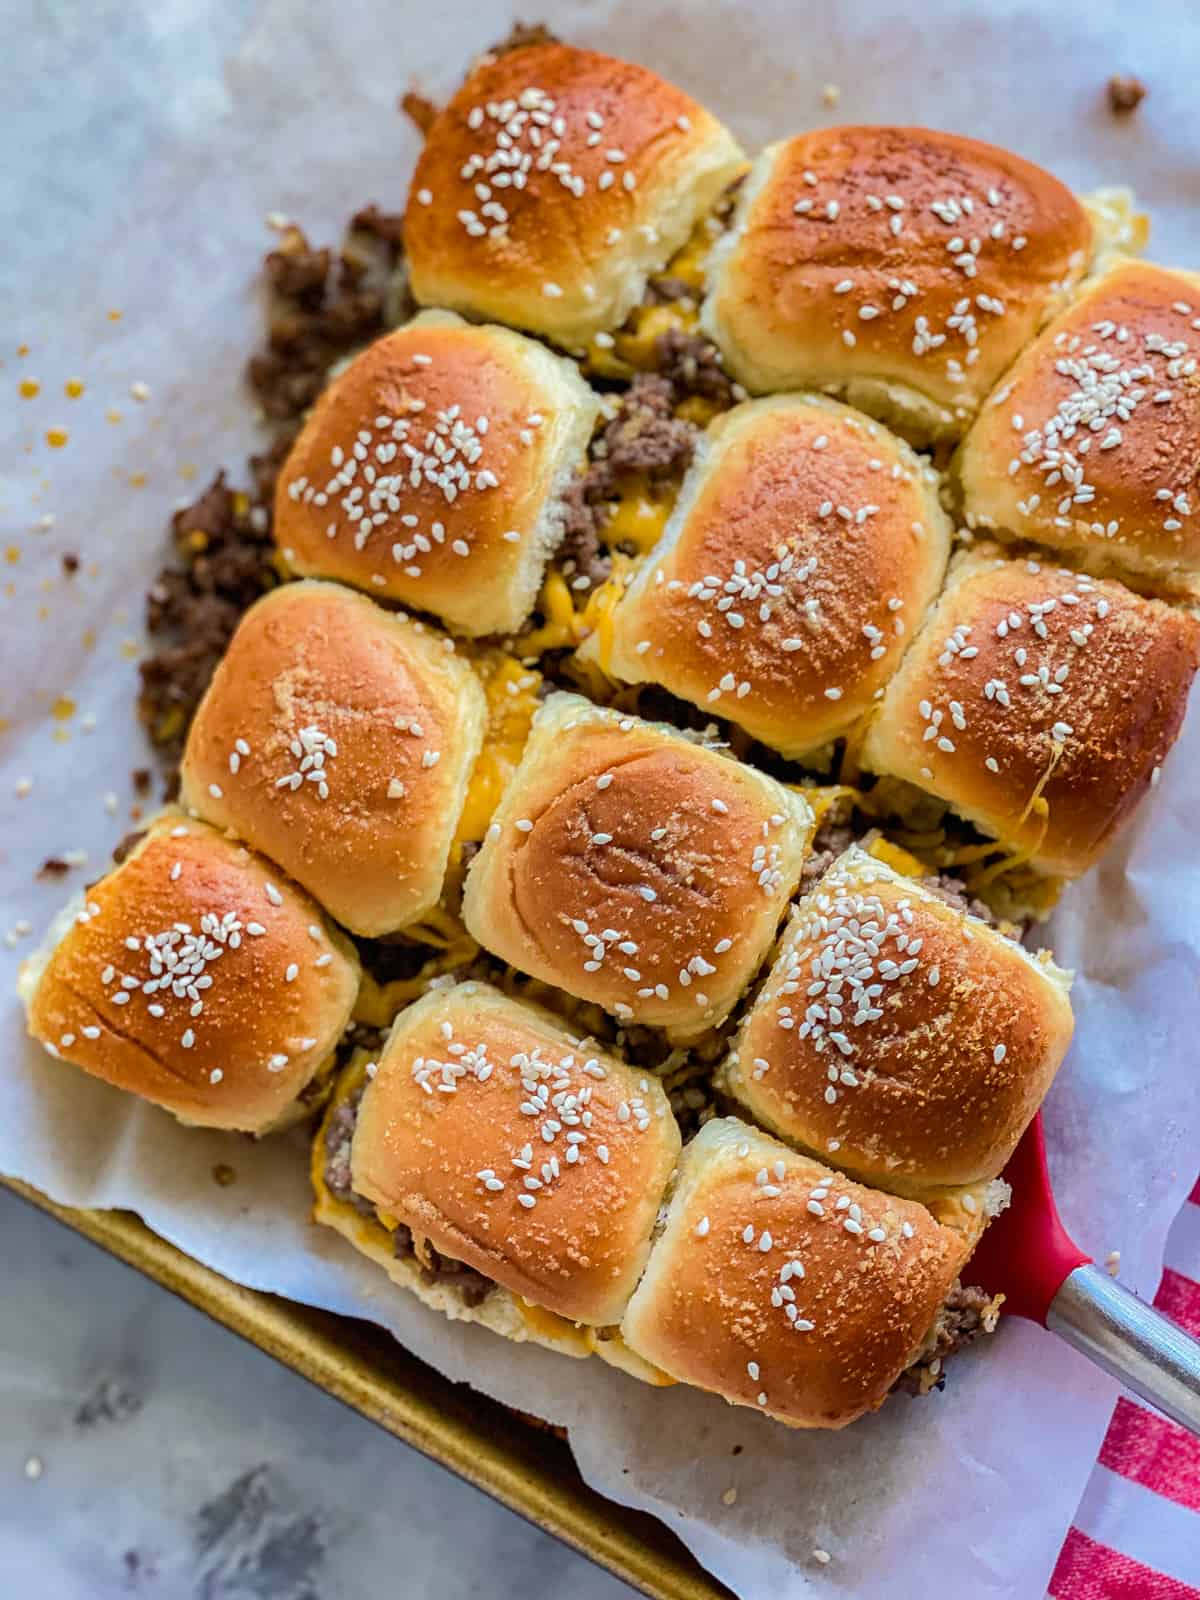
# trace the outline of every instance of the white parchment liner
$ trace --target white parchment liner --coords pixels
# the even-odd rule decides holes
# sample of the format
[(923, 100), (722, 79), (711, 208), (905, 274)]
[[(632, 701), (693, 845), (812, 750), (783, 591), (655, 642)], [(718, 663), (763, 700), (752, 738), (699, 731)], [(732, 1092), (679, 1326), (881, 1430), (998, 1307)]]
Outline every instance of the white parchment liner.
[[(17, 557), (0, 592), (0, 933), (27, 918), (39, 935), (66, 890), (33, 880), (43, 856), (84, 847), (96, 870), (127, 825), (131, 770), (149, 759), (131, 714), (143, 589), (162, 556), (168, 511), (222, 461), (236, 473), (254, 437), (237, 375), (258, 328), (252, 283), (267, 211), (288, 211), (326, 240), (361, 201), (400, 206), (417, 140), (394, 106), (409, 82), (443, 93), (474, 50), (506, 33), (512, 13), (504, 4), (196, 0), (172, 7), (18, 3), (3, 71), (7, 181), (0, 188), (0, 302), (5, 306), (0, 521)], [(309, 1225), (304, 1148), (292, 1140), (262, 1144), (191, 1131), (27, 1047), (12, 990), (25, 939), (0, 951), (0, 1166), (68, 1204), (132, 1207), (169, 1240), (236, 1281), (381, 1322), (428, 1362), (508, 1403), (568, 1426), (584, 1476), (608, 1496), (658, 1513), (741, 1596), (823, 1593), (905, 1600), (925, 1588), (1025, 1600), (1042, 1592), (1109, 1416), (1113, 1387), (1043, 1332), (1015, 1323), (953, 1363), (947, 1393), (919, 1403), (903, 1398), (842, 1434), (795, 1434), (683, 1388), (652, 1393), (607, 1368), (508, 1345), (425, 1312), (329, 1233)], [(1155, 258), (1200, 267), (1200, 113), (1186, 64), (1200, 58), (1200, 15), (1187, 4), (1091, 0), (1085, 9), (1002, 2), (669, 5), (580, 1), (546, 8), (562, 34), (644, 60), (692, 89), (753, 144), (833, 120), (923, 121), (1007, 143), (1081, 187), (1128, 181), (1155, 216)], [(1195, 844), (1200, 771), (1200, 726), (1194, 716), (1155, 793), (1113, 859), (1068, 894), (1051, 930), (1059, 961), (1077, 969), (1078, 1038), (1047, 1108), (1053, 1172), (1067, 1225), (1095, 1256), (1120, 1249), (1124, 1281), (1152, 1293), (1168, 1225), (1195, 1174), (1200, 1140), (1200, 1076), (1194, 1068), (1200, 976), (1200, 871)], [(1109, 73), (1135, 67), (1152, 92), (1132, 123), (1112, 120), (1102, 98)], [(210, 1177), (218, 1160), (235, 1166), (239, 1181), (223, 1190)], [(59, 572), (67, 549), (85, 561), (73, 580)], [(36, 400), (15, 398), (22, 376), (41, 381)], [(824, 83), (841, 86), (836, 113), (821, 104)], [(55, 425), (71, 435), (57, 451), (43, 437)], [(50, 715), (58, 695), (76, 702), (71, 716)], [(85, 381), (81, 399), (63, 394), (69, 376)]]

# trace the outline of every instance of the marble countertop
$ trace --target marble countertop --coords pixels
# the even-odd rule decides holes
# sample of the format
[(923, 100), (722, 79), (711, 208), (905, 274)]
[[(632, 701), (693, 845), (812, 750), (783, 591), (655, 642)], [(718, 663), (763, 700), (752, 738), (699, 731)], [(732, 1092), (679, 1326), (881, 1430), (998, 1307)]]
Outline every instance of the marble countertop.
[(0, 1300), (0, 1594), (48, 1600), (357, 1600), (361, 1596), (503, 1600), (528, 1595), (533, 1574), (539, 1600), (619, 1600), (633, 1592), (103, 1252), (9, 1195), (0, 1195), (5, 1290)]

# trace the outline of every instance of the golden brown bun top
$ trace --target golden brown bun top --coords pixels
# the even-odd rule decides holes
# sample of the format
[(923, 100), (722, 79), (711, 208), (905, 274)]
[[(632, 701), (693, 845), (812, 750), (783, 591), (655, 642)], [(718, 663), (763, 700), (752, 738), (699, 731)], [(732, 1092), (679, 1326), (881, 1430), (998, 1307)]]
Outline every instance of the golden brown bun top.
[[(790, 386), (865, 376), (901, 381), (952, 410), (973, 410), (1051, 310), (1058, 285), (1081, 275), (1091, 244), (1091, 223), (1078, 199), (1050, 174), (1010, 152), (969, 138), (919, 127), (847, 126), (814, 130), (772, 148), (759, 159), (771, 170), (751, 205), (729, 280), (718, 292), (721, 313), (730, 319), (735, 343), (742, 325), (765, 361), (801, 361)], [(775, 357), (765, 347), (780, 338)]]
[(1019, 358), (965, 440), (960, 469), (968, 520), (1074, 552), (1099, 570), (1129, 571), (1134, 578), (1196, 593), (1200, 586), (1200, 384), (1193, 370), (1200, 339), (1200, 275), (1172, 271), (1147, 263), (1126, 261), (1098, 278)]
[(941, 584), (949, 551), (949, 526), (937, 500), (935, 476), (904, 443), (862, 414), (822, 397), (787, 395), (739, 406), (714, 423), (704, 441), (668, 535), (615, 614), (619, 646), (612, 663), (619, 675), (662, 682), (675, 693), (734, 721), (788, 756), (799, 757), (843, 733), (869, 709)]
[(486, 985), (471, 982), (430, 993), (400, 1015), (363, 1097), (352, 1149), (353, 1188), (452, 1256), (515, 1292), (565, 1317), (597, 1325), (616, 1323), (641, 1272), (653, 1224), (681, 1143), (661, 1084), (575, 1036), (542, 1009), (512, 1000)]
[(283, 866), (343, 923), (366, 936), (388, 933), (417, 918), (436, 903), (470, 770), (480, 747), (484, 717), (483, 693), (467, 661), (445, 649), (445, 636), (333, 583), (287, 583), (255, 604), (243, 617), (192, 724), (182, 767), (184, 800), (208, 821), (231, 830)]
[(916, 1203), (864, 1188), (733, 1118), (709, 1121), (686, 1149), (666, 1228), (621, 1328), (634, 1350), (672, 1375), (800, 1427), (841, 1427), (880, 1404), (924, 1340), (967, 1252), (967, 1241)]
[(806, 802), (764, 775), (651, 723), (596, 708), (577, 696), (557, 694), (541, 708), (522, 764), (468, 877), (463, 915), (472, 934), (506, 961), (623, 1017), (673, 1029), (681, 1037), (700, 1032), (727, 1013), (765, 953), (801, 869), (812, 826)]
[[(538, 520), (561, 475), (581, 462), (598, 403), (574, 364), (508, 329), (468, 324), (445, 312), (428, 312), (370, 345), (321, 393), (276, 481), (274, 536), (285, 557), (299, 573), (333, 578), (434, 613), (461, 631), (476, 634), (518, 627), (532, 606), (533, 594), (507, 595), (515, 570), (528, 560), (531, 541), (546, 542)], [(542, 566), (530, 560), (533, 591)]]
[(948, 587), (886, 694), (863, 749), (868, 768), (900, 776), (939, 796), (1010, 846), (1031, 851), (1032, 860), (1047, 871), (1074, 876), (1092, 864), (1147, 790), (1179, 732), (1200, 654), (1200, 625), (1194, 617), (1122, 587), (1031, 559), (1007, 559), (991, 545), (980, 545), (953, 562)]
[(52, 952), (29, 1001), (29, 1030), (54, 1053), (117, 1087), (139, 1094), (193, 1124), (262, 1133), (279, 1120), (325, 1060), (342, 1034), (358, 991), (357, 955), (311, 900), (271, 864), (201, 823), (168, 812), (154, 823), (123, 863), (87, 891), (86, 903)]
[(912, 1193), (997, 1178), (1053, 1079), (1072, 1035), (1069, 976), (854, 846), (836, 861), (796, 908), (779, 957), (742, 1030), (728, 1074), (731, 1090), (759, 1121), (870, 1182)]
[(509, 321), (569, 343), (620, 321), (640, 296), (647, 266), (660, 263), (684, 242), (698, 214), (736, 172), (742, 153), (720, 124), (691, 97), (642, 66), (553, 42), (483, 60), (433, 122), (415, 169), (405, 216), (405, 241), (416, 298)]

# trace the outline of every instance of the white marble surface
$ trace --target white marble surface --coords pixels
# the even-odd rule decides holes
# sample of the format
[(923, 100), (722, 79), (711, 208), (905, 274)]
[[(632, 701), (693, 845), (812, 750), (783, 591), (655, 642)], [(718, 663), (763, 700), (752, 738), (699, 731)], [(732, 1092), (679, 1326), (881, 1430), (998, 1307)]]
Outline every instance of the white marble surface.
[(633, 1592), (85, 1241), (7, 1194), (0, 1199), (0, 1595), (45, 1600), (338, 1600), (463, 1597), (616, 1600)]

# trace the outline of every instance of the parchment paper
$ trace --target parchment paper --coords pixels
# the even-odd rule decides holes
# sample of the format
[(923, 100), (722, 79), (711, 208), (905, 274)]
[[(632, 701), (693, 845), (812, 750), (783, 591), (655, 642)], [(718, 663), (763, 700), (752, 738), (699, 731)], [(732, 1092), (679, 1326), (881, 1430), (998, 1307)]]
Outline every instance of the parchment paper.
[[(441, 1371), (567, 1427), (585, 1477), (610, 1497), (657, 1513), (741, 1596), (830, 1594), (906, 1600), (926, 1587), (1021, 1600), (1041, 1594), (1112, 1407), (1112, 1386), (1045, 1334), (1017, 1323), (954, 1363), (945, 1395), (896, 1403), (841, 1435), (795, 1434), (683, 1388), (654, 1393), (601, 1366), (514, 1347), (424, 1312), (330, 1234), (309, 1225), (303, 1146), (194, 1133), (27, 1047), (12, 988), (18, 963), (67, 891), (33, 878), (43, 856), (86, 848), (95, 872), (129, 822), (130, 769), (149, 760), (131, 716), (142, 592), (163, 551), (165, 517), (220, 462), (237, 469), (253, 436), (237, 373), (257, 327), (251, 282), (268, 210), (290, 212), (326, 240), (360, 201), (400, 206), (416, 140), (394, 105), (409, 82), (443, 93), (472, 52), (507, 32), (512, 12), (502, 4), (182, 0), (173, 6), (9, 0), (3, 115), (7, 173), (0, 191), (4, 451), (0, 495), (6, 561), (0, 570), (0, 937), (0, 1030), (0, 1166), (69, 1204), (133, 1207), (161, 1234), (234, 1280), (379, 1321)], [(1078, 187), (1131, 181), (1154, 214), (1156, 258), (1200, 266), (1200, 114), (1189, 64), (1200, 58), (1200, 16), (1190, 4), (937, 3), (684, 5), (579, 2), (543, 8), (563, 34), (649, 62), (703, 98), (751, 144), (833, 120), (919, 120), (995, 139), (1051, 166)], [(1047, 1107), (1053, 1169), (1067, 1225), (1098, 1259), (1119, 1248), (1125, 1282), (1152, 1292), (1168, 1224), (1196, 1171), (1200, 1084), (1194, 1061), (1200, 957), (1195, 795), (1200, 791), (1200, 726), (1194, 716), (1135, 830), (1105, 867), (1069, 893), (1051, 931), (1060, 961), (1077, 968), (1078, 1039)], [(1118, 124), (1103, 105), (1107, 76), (1132, 67), (1151, 89), (1135, 119)], [(210, 1174), (217, 1161), (236, 1168), (236, 1184), (219, 1189)], [(79, 574), (62, 576), (64, 551), (83, 556)], [(17, 398), (22, 377), (41, 382), (37, 398)], [(836, 111), (820, 98), (827, 82), (842, 90)], [(70, 436), (57, 450), (44, 437), (57, 426)]]

